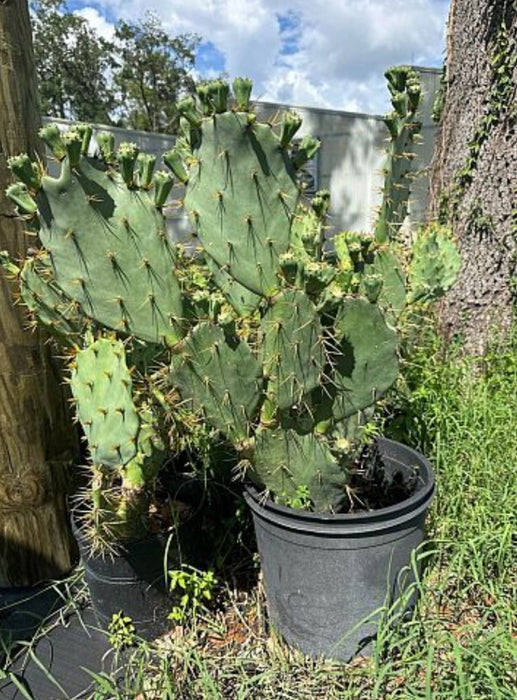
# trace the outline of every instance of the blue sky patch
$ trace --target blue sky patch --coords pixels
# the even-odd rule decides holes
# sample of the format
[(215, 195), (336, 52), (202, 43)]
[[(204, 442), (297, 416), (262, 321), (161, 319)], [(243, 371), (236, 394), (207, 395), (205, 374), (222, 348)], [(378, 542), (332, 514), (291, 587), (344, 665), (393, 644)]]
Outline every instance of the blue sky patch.
[(211, 41), (204, 41), (199, 44), (197, 52), (195, 64), (196, 69), (202, 74), (213, 72), (220, 73), (224, 72), (226, 64), (224, 55)]
[(281, 55), (288, 56), (297, 53), (300, 49), (299, 43), (301, 38), (302, 32), (301, 23), (302, 15), (300, 11), (290, 9), (284, 14), (276, 13), (280, 36), (282, 42)]
[(86, 8), (92, 8), (97, 10), (101, 16), (103, 16), (110, 24), (116, 24), (120, 18), (116, 13), (114, 13), (107, 7), (103, 3), (99, 4), (93, 0), (66, 0), (65, 5), (67, 11), (72, 12)]

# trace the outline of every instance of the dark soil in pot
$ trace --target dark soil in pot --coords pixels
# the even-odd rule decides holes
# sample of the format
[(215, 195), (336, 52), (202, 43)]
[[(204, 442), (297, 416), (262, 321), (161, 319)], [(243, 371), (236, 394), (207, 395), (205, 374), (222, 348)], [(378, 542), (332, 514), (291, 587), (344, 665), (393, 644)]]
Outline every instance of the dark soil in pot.
[(252, 511), (263, 573), (270, 621), (287, 642), (313, 657), (325, 657), (347, 661), (359, 653), (367, 654), (377, 629), (378, 617), (374, 612), (397, 599), (406, 591), (413, 578), (409, 569), (412, 552), (423, 542), (425, 517), (434, 493), (434, 476), (429, 462), (417, 452), (391, 440), (379, 439), (377, 443), (389, 481), (397, 472), (406, 481), (416, 480), (412, 495), (397, 503), (376, 510), (335, 514), (320, 514), (276, 505), (270, 501), (263, 503), (254, 487), (248, 487), (245, 497)]

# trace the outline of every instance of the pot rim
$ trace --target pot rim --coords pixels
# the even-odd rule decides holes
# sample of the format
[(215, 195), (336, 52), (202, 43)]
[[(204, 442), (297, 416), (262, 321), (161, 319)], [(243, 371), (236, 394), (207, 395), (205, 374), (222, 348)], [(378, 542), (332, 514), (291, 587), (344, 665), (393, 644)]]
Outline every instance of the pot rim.
[[(260, 517), (283, 526), (299, 529), (305, 527), (317, 530), (341, 526), (350, 530), (351, 535), (354, 528), (361, 533), (372, 532), (393, 527), (416, 517), (428, 508), (435, 492), (435, 480), (433, 468), (428, 460), (416, 450), (396, 441), (386, 438), (378, 438), (376, 442), (383, 453), (402, 466), (416, 466), (419, 471), (419, 481), (415, 492), (407, 498), (393, 505), (374, 510), (349, 513), (318, 513), (276, 504), (270, 499), (264, 500), (255, 486), (250, 483), (245, 483), (244, 497), (251, 509)], [(404, 461), (389, 454), (390, 450), (404, 453)]]

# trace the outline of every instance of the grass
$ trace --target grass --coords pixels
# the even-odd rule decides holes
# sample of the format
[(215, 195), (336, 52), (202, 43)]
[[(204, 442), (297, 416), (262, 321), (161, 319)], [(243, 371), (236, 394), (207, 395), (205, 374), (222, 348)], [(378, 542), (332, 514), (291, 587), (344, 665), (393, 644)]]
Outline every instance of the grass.
[(495, 348), (484, 360), (461, 359), (455, 351), (446, 354), (437, 340), (428, 341), (407, 366), (405, 376), (411, 392), (394, 407), (394, 418), (387, 423), (387, 432), (421, 450), (433, 461), (437, 476), (437, 494), (428, 521), (428, 540), (417, 556), (425, 560), (424, 574), (417, 584), (421, 599), (411, 620), (402, 620), (395, 609), (386, 612), (372, 656), (347, 665), (312, 661), (289, 649), (269, 629), (257, 558), (250, 552), (248, 562), (256, 581), (247, 588), (229, 578), (220, 588), (215, 606), (198, 610), (197, 616), (154, 645), (142, 642), (125, 652), (125, 674), (117, 683), (107, 675), (97, 677), (97, 691), (91, 698), (129, 699), (234, 700), (287, 699), (327, 700), (386, 699), (471, 700), (516, 699), (517, 690), (517, 335), (508, 349)]

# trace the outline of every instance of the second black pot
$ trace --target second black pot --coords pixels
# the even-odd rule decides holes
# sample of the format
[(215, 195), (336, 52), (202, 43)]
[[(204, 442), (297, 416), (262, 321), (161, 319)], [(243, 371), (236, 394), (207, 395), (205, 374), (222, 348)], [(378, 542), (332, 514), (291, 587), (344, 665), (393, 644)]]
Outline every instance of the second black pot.
[(138, 635), (149, 640), (156, 638), (170, 626), (167, 616), (171, 609), (166, 587), (164, 565), (166, 553), (166, 540), (159, 536), (150, 536), (142, 540), (119, 544), (115, 553), (99, 554), (92, 554), (89, 542), (74, 522), (73, 531), (78, 543), (85, 572), (85, 579), (89, 588), (93, 610), (101, 627), (107, 630), (113, 615), (120, 612), (130, 617)]
[(425, 516), (434, 494), (434, 476), (429, 462), (419, 453), (401, 444), (385, 439), (379, 439), (378, 444), (387, 472), (399, 472), (407, 477), (417, 469), (418, 484), (415, 492), (407, 499), (395, 505), (374, 511), (344, 514), (320, 514), (276, 505), (270, 501), (263, 503), (254, 487), (248, 487), (245, 498), (252, 511), (265, 588), (270, 622), (289, 643), (312, 657), (324, 657), (347, 661), (360, 652), (368, 653), (370, 643), (377, 631), (378, 617), (374, 612), (396, 600), (408, 587), (413, 577), (401, 573), (410, 566), (412, 552), (420, 545), (423, 539)]

